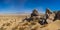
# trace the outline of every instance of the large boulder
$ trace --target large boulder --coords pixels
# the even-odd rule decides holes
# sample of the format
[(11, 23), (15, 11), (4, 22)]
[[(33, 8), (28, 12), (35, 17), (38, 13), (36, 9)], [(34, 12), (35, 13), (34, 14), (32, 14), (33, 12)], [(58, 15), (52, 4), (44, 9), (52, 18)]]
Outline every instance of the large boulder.
[(55, 13), (52, 12), (52, 10), (51, 12), (49, 8), (46, 8), (46, 14), (45, 12), (46, 16), (46, 19), (48, 23), (52, 23), (55, 18)]
[(49, 8), (46, 8), (46, 13), (51, 14), (52, 13)]
[(48, 19), (50, 14), (52, 14), (52, 13), (49, 8), (46, 8), (46, 13), (45, 11), (46, 19)]
[(60, 11), (57, 11), (56, 15), (55, 13), (55, 17), (54, 22), (56, 20), (60, 20)]
[(38, 11), (35, 9), (34, 9), (31, 14), (31, 17), (27, 18), (26, 18), (23, 20), (32, 21), (40, 19)]
[(31, 14), (31, 17), (35, 16), (39, 16), (39, 14), (37, 10), (35, 9), (34, 9)]
[(34, 20), (36, 20), (40, 18), (38, 11), (35, 9), (34, 9), (31, 14), (31, 15), (30, 19), (31, 18)]

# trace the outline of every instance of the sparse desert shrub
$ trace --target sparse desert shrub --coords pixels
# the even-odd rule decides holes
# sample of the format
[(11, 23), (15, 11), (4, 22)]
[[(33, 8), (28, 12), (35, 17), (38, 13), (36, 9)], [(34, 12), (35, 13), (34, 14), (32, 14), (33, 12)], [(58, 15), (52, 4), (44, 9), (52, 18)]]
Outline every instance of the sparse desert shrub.
[(6, 30), (6, 28), (1, 27), (0, 30)]
[(19, 30), (24, 30), (24, 28), (19, 28)]
[(10, 23), (7, 23), (6, 26), (10, 26)]
[(10, 23), (5, 23), (1, 26), (10, 26)]

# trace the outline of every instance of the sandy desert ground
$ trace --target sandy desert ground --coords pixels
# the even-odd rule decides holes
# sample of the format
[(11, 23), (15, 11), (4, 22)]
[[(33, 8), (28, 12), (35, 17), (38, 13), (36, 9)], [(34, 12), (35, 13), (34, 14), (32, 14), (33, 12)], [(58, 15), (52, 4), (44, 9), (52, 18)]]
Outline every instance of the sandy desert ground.
[(23, 21), (25, 22), (21, 21), (27, 16), (25, 15), (0, 15), (0, 30), (60, 30), (60, 21), (58, 20), (49, 24), (45, 25), (40, 25), (39, 23), (35, 22), (31, 22)]

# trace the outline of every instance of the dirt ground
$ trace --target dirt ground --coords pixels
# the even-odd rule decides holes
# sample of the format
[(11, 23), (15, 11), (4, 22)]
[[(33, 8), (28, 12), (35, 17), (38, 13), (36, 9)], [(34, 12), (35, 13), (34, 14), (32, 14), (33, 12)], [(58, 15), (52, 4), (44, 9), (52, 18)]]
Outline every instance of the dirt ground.
[(27, 16), (25, 15), (14, 15), (16, 16), (12, 15), (0, 15), (0, 30), (60, 30), (60, 21), (59, 20), (51, 23), (50, 24), (42, 25), (38, 24), (40, 23), (35, 22), (31, 22), (23, 21), (25, 22), (21, 21)]

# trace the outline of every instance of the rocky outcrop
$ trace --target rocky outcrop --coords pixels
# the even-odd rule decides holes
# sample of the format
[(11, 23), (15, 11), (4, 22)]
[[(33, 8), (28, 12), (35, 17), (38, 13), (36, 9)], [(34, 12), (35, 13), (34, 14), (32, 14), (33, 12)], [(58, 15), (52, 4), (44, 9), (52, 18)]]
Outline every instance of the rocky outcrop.
[(31, 17), (35, 16), (39, 16), (39, 14), (37, 10), (35, 9), (34, 9), (31, 14)]
[(40, 18), (40, 17), (38, 12), (35, 8), (32, 12), (30, 17), (28, 19), (27, 17), (23, 20), (26, 20), (30, 22), (30, 21), (39, 20)]
[(60, 11), (58, 11), (55, 13), (55, 17), (54, 22), (56, 20), (60, 20)]
[(27, 22), (34, 21), (40, 23), (41, 25), (48, 24), (45, 18), (41, 16), (39, 16), (39, 14), (37, 10), (35, 9), (34, 9), (31, 14), (31, 17), (23, 19), (25, 20), (29, 21)]

